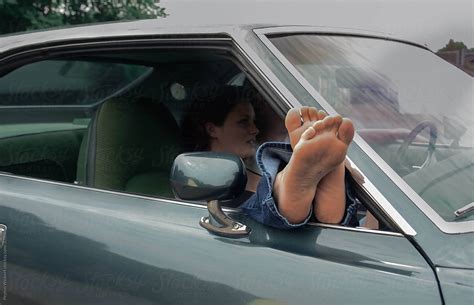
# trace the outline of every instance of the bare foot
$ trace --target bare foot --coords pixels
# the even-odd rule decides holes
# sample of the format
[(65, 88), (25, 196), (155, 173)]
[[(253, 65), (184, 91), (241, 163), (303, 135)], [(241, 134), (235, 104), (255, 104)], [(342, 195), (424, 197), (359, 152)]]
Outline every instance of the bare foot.
[[(313, 208), (316, 219), (321, 222), (326, 223), (331, 223), (333, 224), (340, 223), (345, 211), (345, 172), (344, 159), (334, 170), (330, 172), (319, 182), (317, 191), (315, 195)], [(352, 122), (348, 119), (343, 119), (338, 131), (337, 137), (343, 142), (349, 144), (352, 140), (354, 133), (354, 128)]]
[[(292, 157), (286, 167), (277, 176), (274, 187), (275, 191), (275, 195), (279, 205), (280, 213), (287, 218), (290, 222), (297, 223), (302, 221), (307, 217), (316, 194), (316, 188), (321, 179), (337, 167), (341, 165), (345, 158), (348, 146), (352, 140), (353, 134), (353, 130), (352, 123), (348, 120), (344, 120), (339, 116), (328, 116), (321, 120), (314, 122), (304, 131), (304, 125), (299, 127), (290, 118), (296, 114), (292, 110), (287, 116), (286, 125), (289, 130), (290, 136), (290, 140), (303, 130), (300, 138), (294, 146)], [(302, 116), (306, 116), (311, 120), (318, 117), (319, 112), (314, 112), (315, 108), (311, 108), (302, 110)], [(297, 114), (299, 120), (299, 111)]]
[[(344, 182), (345, 169), (344, 162), (342, 162), (320, 180), (315, 193), (313, 210), (317, 219), (321, 222), (328, 223), (339, 223), (342, 219), (345, 209), (345, 180)], [(288, 113), (285, 120), (285, 124), (288, 130), (290, 137), (290, 141), (293, 149), (304, 131), (316, 121), (324, 119), (327, 115), (324, 111), (311, 107), (303, 107), (299, 110), (295, 109), (291, 109)], [(341, 134), (341, 138), (344, 138), (350, 142), (353, 139), (354, 129), (351, 121), (344, 118), (337, 135)], [(305, 122), (302, 125), (301, 119)]]

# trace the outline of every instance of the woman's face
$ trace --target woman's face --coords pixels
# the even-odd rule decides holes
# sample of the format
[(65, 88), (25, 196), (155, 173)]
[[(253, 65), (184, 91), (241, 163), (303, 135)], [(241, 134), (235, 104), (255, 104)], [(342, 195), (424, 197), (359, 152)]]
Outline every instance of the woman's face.
[(218, 126), (212, 123), (208, 123), (206, 127), (208, 132), (211, 137), (211, 151), (227, 152), (235, 154), (244, 159), (253, 156), (256, 150), (256, 137), (259, 132), (255, 124), (255, 113), (252, 105), (247, 102), (242, 102), (235, 105), (228, 114), (225, 120), (221, 126)]

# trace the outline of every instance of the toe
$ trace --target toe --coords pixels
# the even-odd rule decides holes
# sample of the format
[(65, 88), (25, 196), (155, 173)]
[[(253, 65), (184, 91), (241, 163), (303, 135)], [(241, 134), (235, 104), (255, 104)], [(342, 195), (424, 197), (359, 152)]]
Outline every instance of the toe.
[(310, 107), (304, 106), (300, 108), (301, 117), (303, 118), (304, 122), (311, 121), (310, 111)]
[(354, 136), (354, 128), (353, 124), (351, 120), (347, 118), (344, 118), (338, 129), (338, 138), (342, 141), (348, 145), (349, 145), (352, 140)]
[(310, 107), (308, 110), (309, 116), (311, 121), (315, 121), (319, 120), (318, 110), (314, 107)]
[(324, 120), (318, 120), (320, 121), (316, 121), (312, 126), (314, 129), (316, 133), (317, 134), (321, 133), (324, 129), (326, 125), (324, 122)]
[(318, 113), (318, 120), (323, 120), (327, 115), (327, 113), (323, 110), (319, 110)]
[(309, 140), (313, 138), (316, 134), (316, 131), (314, 127), (312, 125), (305, 130), (301, 136), (301, 139), (305, 140)]
[(342, 122), (342, 117), (338, 115), (334, 116), (328, 116), (321, 121), (324, 123), (326, 129), (330, 130), (335, 133), (337, 132), (339, 127)]
[(299, 111), (298, 109), (293, 108), (291, 109), (290, 109), (286, 116), (285, 121), (285, 125), (287, 129), (288, 133), (290, 133), (301, 126), (301, 120), (300, 116)]

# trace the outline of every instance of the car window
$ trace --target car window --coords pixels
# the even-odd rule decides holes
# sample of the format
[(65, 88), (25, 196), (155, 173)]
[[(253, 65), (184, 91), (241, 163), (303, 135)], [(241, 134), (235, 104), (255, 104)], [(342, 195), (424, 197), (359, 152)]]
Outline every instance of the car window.
[(224, 86), (241, 71), (229, 57), (220, 50), (185, 50), (168, 49), (159, 51), (153, 50), (110, 52), (103, 51), (88, 55), (62, 57), (34, 62), (17, 68), (0, 77), (0, 171), (18, 175), (50, 180), (97, 188), (151, 196), (175, 198), (169, 183), (170, 168), (175, 157), (183, 151), (181, 126), (183, 117), (191, 104), (205, 102), (206, 98), (219, 86)]
[(94, 105), (101, 102), (107, 97), (121, 91), (151, 68), (144, 66), (83, 59), (66, 58), (40, 61), (21, 66), (0, 78), (0, 171), (37, 178), (73, 183), (76, 179), (78, 154), (80, 146), (95, 110)]
[(474, 194), (471, 189), (473, 178), (474, 116), (472, 104), (472, 78), (427, 51), (420, 48), (398, 42), (358, 37), (305, 35), (271, 37), (272, 42), (316, 91), (338, 112), (354, 121), (356, 129), (365, 140), (408, 185), (446, 221), (458, 222), (474, 219), (474, 213), (462, 213), (474, 200)]

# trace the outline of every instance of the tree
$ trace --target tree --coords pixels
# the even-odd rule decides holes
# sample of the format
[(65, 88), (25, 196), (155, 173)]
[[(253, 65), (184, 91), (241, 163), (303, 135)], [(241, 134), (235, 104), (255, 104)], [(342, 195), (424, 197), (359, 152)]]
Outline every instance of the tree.
[(459, 42), (455, 41), (452, 39), (450, 39), (446, 46), (438, 50), (438, 52), (449, 51), (461, 50), (462, 49), (467, 49), (467, 47), (463, 42)]
[(159, 1), (151, 0), (107, 0), (103, 1), (89, 0), (0, 0), (0, 34), (12, 33), (21, 31), (41, 29), (51, 27), (67, 25), (74, 25), (88, 23), (121, 20), (152, 19), (160, 17), (166, 17), (165, 9), (158, 5)]

